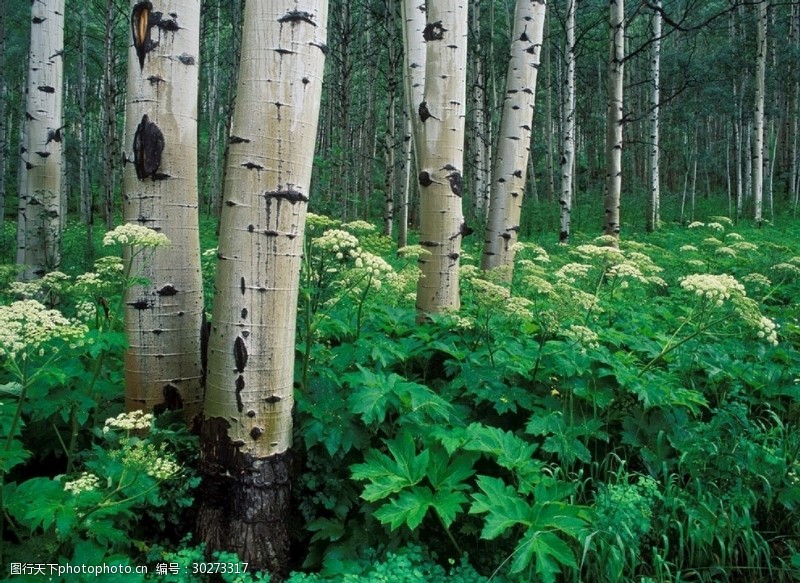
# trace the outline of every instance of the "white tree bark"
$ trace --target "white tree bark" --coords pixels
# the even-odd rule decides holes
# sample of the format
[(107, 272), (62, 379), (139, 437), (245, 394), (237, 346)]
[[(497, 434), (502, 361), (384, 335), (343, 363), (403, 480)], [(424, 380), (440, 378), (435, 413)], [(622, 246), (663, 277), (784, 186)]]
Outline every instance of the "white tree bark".
[(606, 179), (606, 191), (604, 205), (604, 233), (618, 239), (620, 234), (620, 201), (622, 182), (623, 115), (624, 48), (624, 0), (610, 0), (610, 53), (608, 67), (608, 81), (606, 155), (607, 174)]
[(567, 0), (568, 4), (566, 20), (566, 68), (564, 106), (564, 132), (562, 145), (561, 168), (560, 225), (559, 242), (566, 244), (569, 240), (571, 228), (572, 195), (575, 161), (575, 27), (577, 0)]
[(326, 0), (247, 0), (236, 106), (233, 117), (224, 193), (214, 308), (209, 343), (209, 363), (202, 432), (202, 465), (208, 495), (199, 514), (198, 532), (212, 550), (223, 548), (237, 552), (241, 560), (284, 576), (288, 570), (289, 459), (285, 452), (291, 447), (296, 316), (306, 214), (319, 113), (323, 70), (326, 52), (327, 8)]
[(404, 83), (407, 106), (411, 123), (414, 154), (418, 166), (422, 137), (422, 126), (417, 113), (418, 106), (424, 99), (425, 78), (426, 70), (426, 48), (423, 33), (426, 23), (426, 0), (401, 0), (404, 53)]
[(653, 43), (651, 47), (651, 66), (650, 119), (649, 188), (647, 223), (647, 230), (652, 232), (658, 229), (660, 225), (660, 93), (660, 71), (661, 51), (662, 17), (660, 12), (661, 0), (654, 0), (654, 12), (652, 18), (652, 31)]
[(128, 91), (124, 145), (126, 162), (123, 179), (123, 217), (125, 222), (139, 224), (163, 233), (170, 239), (171, 245), (134, 258), (132, 273), (142, 275), (148, 282), (127, 290), (125, 306), (125, 324), (129, 345), (125, 360), (127, 408), (154, 411), (183, 408), (189, 420), (200, 412), (202, 402), (200, 336), (203, 300), (199, 247), (197, 175), (197, 106), (199, 62), (200, 0), (131, 0), (132, 41), (128, 61)]
[(63, 60), (64, 0), (37, 0), (31, 4), (31, 34), (26, 111), (27, 122), (24, 161), (27, 168), (25, 190), (20, 192), (19, 202), (17, 263), (24, 267), (20, 275), (23, 280), (36, 279), (60, 265), (61, 215), (63, 211), (61, 203), (62, 126), (63, 90)]
[(518, 239), (520, 216), (527, 175), (535, 101), (537, 74), (541, 56), (546, 4), (546, 0), (517, 0), (506, 84), (506, 96), (504, 101), (491, 190), (489, 216), (486, 229), (482, 265), (483, 269), (493, 269), (501, 266), (507, 270), (506, 277), (511, 277), (515, 253), (514, 244)]
[(755, 82), (756, 86), (754, 112), (753, 131), (752, 166), (752, 182), (754, 206), (754, 217), (757, 225), (760, 226), (762, 222), (762, 211), (764, 184), (764, 118), (765, 96), (765, 80), (767, 53), (767, 0), (762, 0), (758, 5), (757, 47), (756, 77)]
[(420, 242), (432, 255), (421, 257), (420, 264), (422, 274), (418, 283), (416, 305), (420, 315), (460, 309), (458, 269), (462, 238), (465, 228), (462, 210), (462, 187), (466, 102), (467, 0), (429, 0), (427, 8), (427, 20), (423, 33), (426, 44), (426, 66), (424, 98), (416, 107), (423, 134), (418, 165), (420, 190)]

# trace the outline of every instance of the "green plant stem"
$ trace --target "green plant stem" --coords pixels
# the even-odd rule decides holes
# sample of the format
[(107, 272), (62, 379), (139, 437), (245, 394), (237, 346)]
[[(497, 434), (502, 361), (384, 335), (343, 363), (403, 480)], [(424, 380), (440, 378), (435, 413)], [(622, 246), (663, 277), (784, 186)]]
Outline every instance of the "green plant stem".
[(689, 341), (695, 338), (710, 328), (725, 321), (728, 318), (725, 317), (708, 321), (705, 325), (701, 326), (694, 332), (672, 345), (672, 341), (680, 330), (689, 320), (687, 319), (676, 331), (659, 354), (649, 361), (639, 372), (637, 376), (641, 377), (645, 372), (664, 359), (665, 356)]
[(434, 512), (439, 522), (451, 543), (460, 557), (464, 554), (462, 550), (441, 517), (438, 512)]

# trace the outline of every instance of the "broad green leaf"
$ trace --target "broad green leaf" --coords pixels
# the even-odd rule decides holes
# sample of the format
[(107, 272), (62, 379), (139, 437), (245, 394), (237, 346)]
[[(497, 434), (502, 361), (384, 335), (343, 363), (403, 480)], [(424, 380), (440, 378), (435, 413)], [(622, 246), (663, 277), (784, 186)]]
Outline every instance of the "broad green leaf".
[(521, 572), (530, 564), (531, 560), (535, 558), (536, 571), (544, 583), (553, 583), (562, 565), (577, 569), (577, 565), (573, 551), (568, 545), (553, 532), (538, 530), (531, 528), (525, 534), (517, 547), (511, 569), (512, 574)]
[(531, 515), (531, 508), (523, 499), (519, 497), (515, 489), (506, 485), (502, 479), (486, 476), (478, 476), (478, 487), (484, 492), (472, 494), (474, 501), (469, 511), (470, 514), (476, 514), (487, 513), (485, 524), (481, 534), (482, 538), (491, 540), (499, 536), (509, 528), (517, 524), (530, 525)]
[(404, 523), (412, 530), (416, 529), (421, 523), (434, 500), (433, 494), (429, 488), (417, 486), (409, 490), (405, 490), (395, 499), (390, 500), (373, 514), (384, 524), (389, 524), (393, 531)]
[(307, 529), (315, 533), (310, 541), (315, 542), (319, 540), (323, 540), (338, 541), (345, 533), (344, 522), (340, 520), (336, 520), (328, 518), (319, 518), (308, 523)]
[(352, 466), (352, 477), (357, 480), (370, 480), (361, 497), (369, 501), (376, 501), (382, 499), (407, 487), (416, 485), (424, 478), (429, 458), (429, 449), (417, 455), (413, 437), (410, 432), (404, 431), (395, 440), (385, 441), (392, 457), (372, 449), (365, 455), (365, 463)]
[(456, 518), (458, 514), (462, 512), (464, 506), (468, 501), (465, 495), (461, 492), (455, 491), (441, 490), (435, 492), (432, 504), (433, 508), (437, 513), (448, 528)]

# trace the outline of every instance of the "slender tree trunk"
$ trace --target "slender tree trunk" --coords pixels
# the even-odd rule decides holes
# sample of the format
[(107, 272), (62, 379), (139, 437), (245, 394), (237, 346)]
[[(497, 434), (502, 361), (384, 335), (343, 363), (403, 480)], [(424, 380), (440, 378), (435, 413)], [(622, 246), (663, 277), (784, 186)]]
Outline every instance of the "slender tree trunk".
[(204, 474), (197, 528), (209, 552), (224, 549), (234, 552), (254, 570), (266, 569), (279, 581), (288, 574), (290, 477), (296, 313), (306, 214), (317, 129), (326, 46), (327, 8), (326, 0), (246, 0), (237, 103), (233, 121), (224, 194), (215, 299), (209, 344), (209, 367), (201, 433), (201, 470)]
[(423, 139), (419, 158), (420, 212), (420, 242), (431, 254), (420, 259), (421, 275), (418, 283), (416, 307), (421, 315), (460, 309), (459, 280), (459, 260), (465, 227), (462, 211), (462, 187), (466, 101), (467, 4), (461, 0), (429, 0), (427, 8), (427, 21), (423, 33), (426, 44), (426, 68), (424, 97), (417, 110), (422, 127)]
[(578, 0), (568, 0), (566, 22), (566, 44), (565, 48), (566, 60), (566, 68), (564, 110), (564, 130), (562, 146), (561, 164), (560, 230), (559, 241), (566, 245), (569, 241), (571, 228), (572, 194), (575, 164), (575, 25), (577, 4)]
[(754, 217), (757, 225), (761, 227), (762, 219), (762, 204), (764, 184), (763, 175), (764, 165), (764, 118), (766, 62), (767, 56), (767, 0), (762, 0), (758, 5), (757, 48), (756, 77), (756, 88), (754, 112), (752, 165), (753, 181)]
[(125, 359), (127, 409), (154, 412), (182, 408), (189, 420), (200, 412), (202, 398), (200, 340), (203, 301), (199, 248), (197, 166), (197, 105), (199, 68), (200, 6), (196, 0), (131, 0), (132, 41), (128, 61), (128, 90), (125, 141), (126, 162), (123, 183), (123, 218), (126, 223), (143, 225), (166, 235), (172, 241), (169, 246), (133, 258), (133, 273), (143, 276), (148, 283), (130, 288), (126, 293), (125, 324), (129, 345)]
[(401, 5), (402, 15), (404, 54), (404, 81), (407, 111), (410, 121), (414, 158), (418, 167), (420, 153), (422, 149), (422, 123), (418, 115), (418, 107), (424, 100), (426, 61), (426, 47), (423, 35), (423, 31), (426, 25), (426, 5), (425, 0), (403, 0)]
[(221, 0), (216, 0), (214, 8), (215, 12), (214, 19), (212, 61), (208, 90), (209, 94), (209, 146), (210, 186), (209, 207), (211, 216), (219, 217), (221, 205), (220, 162), (220, 136), (222, 128), (221, 123), (223, 110), (220, 104), (219, 85), (220, 53), (220, 42)]
[(63, 50), (64, 0), (41, 0), (32, 4), (31, 31), (26, 113), (28, 120), (26, 154), (27, 177), (25, 190), (19, 193), (19, 245), (17, 251), (17, 263), (24, 268), (20, 275), (23, 280), (36, 279), (60, 265), (61, 216), (63, 211), (61, 204), (62, 125), (63, 89)]
[(624, 0), (610, 0), (610, 54), (608, 66), (608, 97), (606, 151), (606, 191), (604, 205), (605, 212), (604, 233), (619, 240), (620, 230), (620, 200), (622, 184), (623, 111), (624, 49)]
[(662, 19), (660, 11), (661, 7), (661, 0), (654, 0), (654, 12), (652, 18), (652, 35), (653, 39), (651, 65), (650, 119), (649, 189), (647, 223), (646, 229), (650, 232), (657, 230), (660, 225), (660, 124), (660, 72), (661, 50)]
[(473, 80), (471, 88), (471, 123), (473, 135), (470, 144), (470, 151), (472, 160), (472, 180), (474, 196), (474, 212), (476, 217), (486, 217), (489, 194), (488, 188), (486, 151), (485, 143), (492, 140), (486, 129), (486, 92), (487, 78), (483, 50), (481, 18), (481, 1), (477, 0), (472, 6), (471, 21), (471, 35), (472, 45), (470, 49), (473, 72)]
[(398, 227), (398, 249), (408, 245), (408, 231), (410, 194), (412, 167), (413, 139), (410, 117), (406, 116), (406, 128), (404, 165), (402, 197)]
[(103, 184), (104, 202), (104, 216), (106, 228), (110, 230), (114, 225), (114, 198), (116, 186), (116, 176), (118, 155), (117, 132), (117, 115), (116, 106), (117, 102), (116, 57), (114, 25), (116, 18), (116, 8), (114, 0), (107, 0), (105, 18), (103, 86), (103, 121), (105, 146), (103, 150), (104, 162)]
[(87, 77), (88, 70), (87, 47), (87, 4), (82, 4), (80, 39), (80, 56), (78, 88), (78, 108), (79, 118), (77, 122), (78, 139), (80, 152), (79, 165), (79, 176), (80, 190), (79, 205), (81, 222), (86, 226), (86, 245), (85, 254), (87, 263), (91, 264), (94, 259), (93, 222), (93, 195), (89, 178), (90, 153), (89, 142), (89, 134), (86, 127), (88, 114), (87, 101), (88, 82)]
[(505, 276), (510, 279), (513, 272), (514, 247), (519, 235), (521, 210), (527, 175), (536, 91), (537, 72), (541, 56), (546, 4), (546, 0), (517, 0), (506, 84), (506, 90), (494, 169), (488, 222), (486, 227), (482, 267), (487, 270), (502, 267), (506, 270)]
[[(554, 128), (553, 103), (553, 86), (552, 43), (550, 38), (545, 46), (543, 46), (546, 75), (545, 79), (546, 83), (545, 118), (543, 125), (544, 133), (546, 169), (546, 197), (548, 202), (553, 202), (555, 194), (555, 171), (554, 148), (553, 142), (554, 136), (557, 132)], [(497, 156), (500, 157), (500, 145), (503, 138), (501, 134), (498, 139), (498, 149)], [(495, 181), (498, 178), (494, 176)]]
[(384, 184), (384, 226), (383, 231), (384, 235), (391, 236), (393, 231), (395, 208), (395, 187), (396, 183), (395, 144), (396, 117), (395, 119), (397, 84), (396, 66), (398, 58), (396, 54), (396, 9), (394, 0), (387, 0), (385, 7), (388, 17), (387, 27), (388, 57), (388, 77), (387, 82), (388, 86), (386, 132), (384, 138), (384, 150), (385, 170), (386, 174)]

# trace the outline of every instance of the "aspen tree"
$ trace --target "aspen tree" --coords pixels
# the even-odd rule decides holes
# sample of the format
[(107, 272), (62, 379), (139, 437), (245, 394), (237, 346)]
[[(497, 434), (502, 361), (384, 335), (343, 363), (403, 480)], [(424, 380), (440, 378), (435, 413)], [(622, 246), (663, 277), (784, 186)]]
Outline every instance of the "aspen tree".
[(0, 9), (0, 70), (4, 73), (0, 73), (0, 220), (4, 219), (5, 213), (6, 183), (5, 179), (6, 159), (6, 150), (7, 146), (6, 139), (7, 132), (6, 128), (5, 105), (5, 4)]
[(209, 341), (209, 364), (201, 436), (202, 504), (198, 514), (198, 532), (210, 552), (223, 549), (235, 552), (254, 569), (267, 569), (279, 578), (288, 573), (290, 477), (296, 315), (306, 213), (319, 114), (323, 68), (326, 54), (327, 6), (326, 0), (246, 0), (236, 106), (231, 129), (223, 201), (214, 306)]
[(648, 164), (649, 178), (649, 190), (646, 227), (648, 231), (656, 231), (660, 225), (660, 88), (661, 35), (662, 31), (661, 0), (654, 0), (652, 21), (651, 74), (650, 103), (650, 136)]
[(756, 83), (753, 129), (752, 156), (752, 191), (754, 202), (754, 217), (757, 225), (761, 227), (762, 219), (762, 209), (764, 185), (764, 118), (765, 96), (765, 77), (767, 54), (767, 0), (762, 0), (757, 7), (758, 20), (757, 29), (757, 42)]
[(142, 225), (166, 235), (172, 244), (132, 258), (132, 273), (143, 277), (148, 283), (131, 287), (125, 295), (125, 325), (129, 346), (125, 356), (126, 406), (128, 410), (140, 409), (158, 412), (167, 409), (184, 409), (189, 419), (201, 411), (202, 381), (200, 342), (203, 299), (200, 269), (197, 180), (197, 110), (200, 9), (199, 0), (132, 0), (130, 6), (132, 40), (128, 62), (128, 90), (124, 147), (126, 152), (123, 182), (123, 217), (125, 222)]
[(24, 280), (36, 279), (60, 265), (61, 216), (63, 211), (61, 204), (62, 150), (63, 64), (64, 0), (39, 0), (31, 4), (31, 32), (26, 111), (26, 141), (23, 156), (26, 168), (24, 189), (19, 194), (17, 265), (25, 266), (20, 276)]
[(608, 65), (607, 128), (606, 139), (606, 191), (604, 203), (604, 233), (618, 239), (620, 232), (620, 201), (622, 181), (623, 114), (624, 49), (624, 0), (610, 0), (610, 53)]
[(566, 45), (565, 49), (566, 59), (565, 93), (564, 102), (564, 131), (560, 164), (561, 168), (560, 227), (559, 241), (565, 244), (569, 242), (571, 227), (572, 193), (575, 164), (575, 28), (577, 0), (568, 0), (566, 20)]
[(417, 113), (422, 124), (422, 138), (418, 167), (418, 179), (420, 187), (420, 244), (431, 253), (420, 259), (421, 275), (418, 283), (416, 306), (421, 315), (460, 309), (459, 282), (459, 260), (461, 249), (461, 240), (466, 230), (462, 208), (463, 168), (466, 101), (467, 0), (429, 0), (427, 7), (427, 19), (423, 34), (426, 45), (426, 59), (424, 97), (417, 107)]
[(527, 174), (535, 100), (537, 73), (541, 56), (546, 4), (546, 0), (517, 0), (506, 84), (506, 91), (492, 180), (488, 221), (486, 227), (482, 265), (483, 269), (493, 269), (501, 266), (507, 270), (506, 276), (511, 278), (515, 253), (514, 244), (518, 239), (521, 209)]

